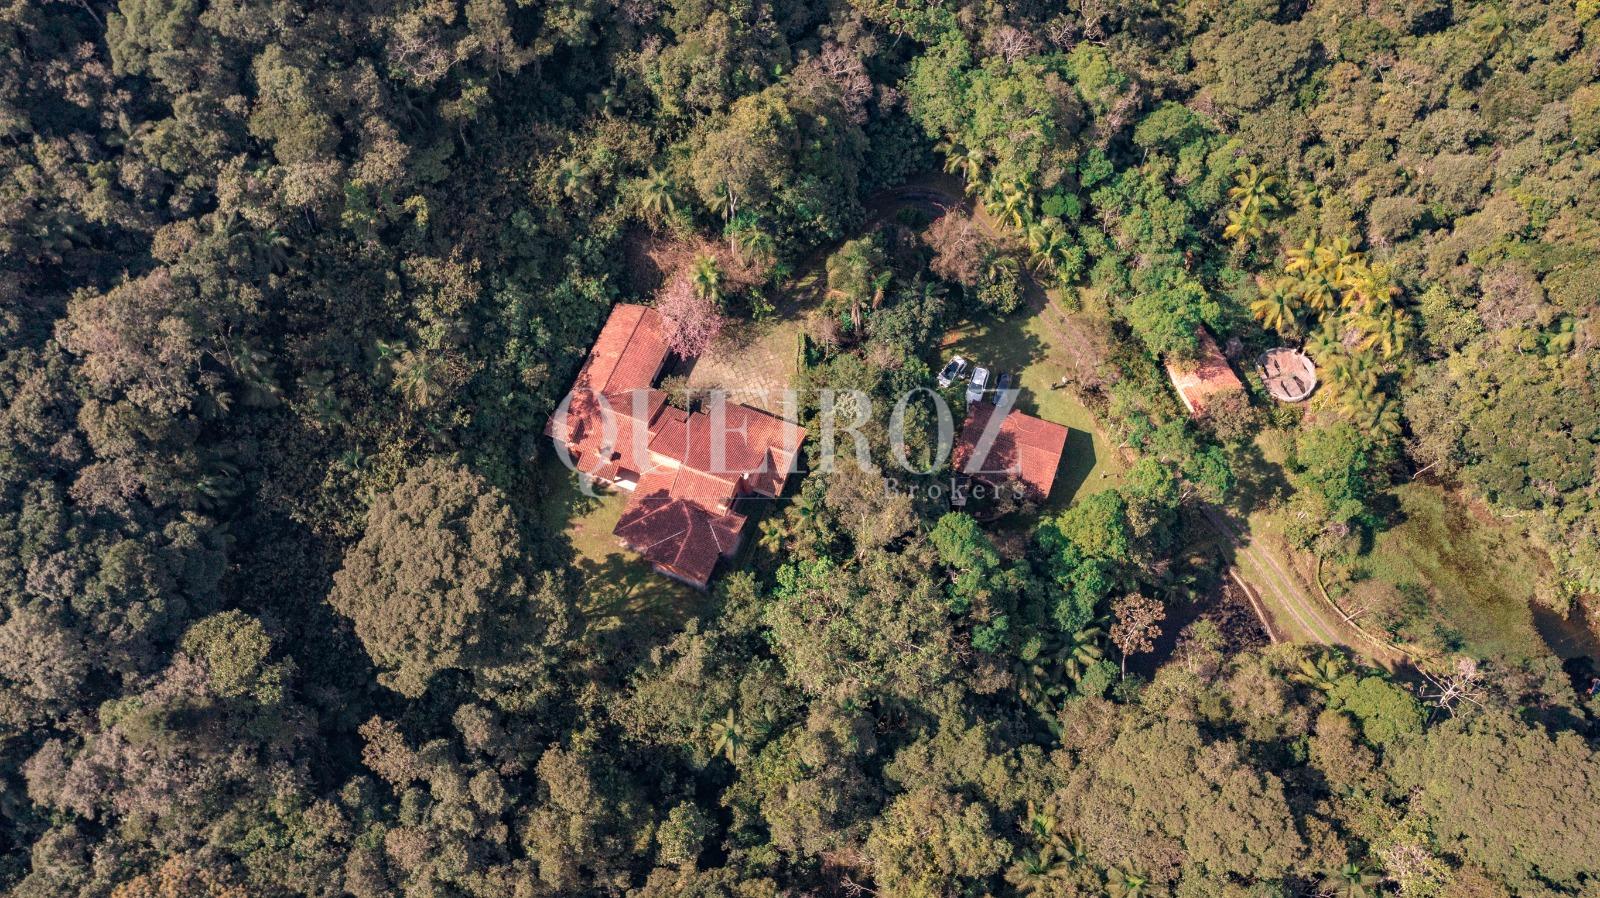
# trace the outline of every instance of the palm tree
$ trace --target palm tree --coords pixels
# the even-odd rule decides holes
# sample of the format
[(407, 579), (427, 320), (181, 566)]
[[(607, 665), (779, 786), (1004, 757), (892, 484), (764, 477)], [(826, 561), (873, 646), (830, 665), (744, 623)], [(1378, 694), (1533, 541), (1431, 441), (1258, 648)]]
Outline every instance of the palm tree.
[(813, 529), (818, 517), (819, 505), (814, 495), (802, 493), (790, 507), (790, 514), (795, 518), (796, 528), (801, 529)]
[(1227, 210), (1228, 223), (1223, 230), (1224, 237), (1235, 240), (1241, 247), (1264, 236), (1266, 220), (1260, 208), (1255, 206)]
[(1031, 251), (1030, 260), (1036, 272), (1059, 271), (1065, 264), (1072, 246), (1070, 239), (1058, 219), (1050, 218), (1028, 227), (1027, 238)]
[(575, 202), (581, 203), (593, 197), (589, 183), (590, 172), (586, 164), (580, 159), (575, 157), (569, 159), (561, 165), (557, 173), (557, 184), (565, 196)]
[(969, 185), (977, 184), (981, 176), (986, 160), (985, 154), (977, 148), (965, 148), (951, 140), (945, 140), (936, 145), (935, 149), (945, 156), (944, 171), (960, 174)]
[(1144, 895), (1149, 884), (1149, 878), (1144, 875), (1112, 867), (1107, 874), (1107, 890), (1115, 898), (1140, 898)]
[(1054, 836), (1057, 820), (1054, 814), (1047, 809), (1040, 809), (1033, 800), (1029, 800), (1026, 807), (1026, 815), (1027, 829), (1036, 841), (1043, 843), (1051, 841)]
[(1355, 250), (1349, 237), (1340, 236), (1328, 244), (1318, 247), (1315, 257), (1318, 267), (1327, 272), (1336, 282), (1347, 282), (1359, 271), (1366, 266), (1364, 253)]
[(1401, 292), (1398, 286), (1394, 284), (1391, 267), (1381, 264), (1364, 264), (1354, 267), (1345, 274), (1342, 282), (1345, 288), (1343, 302), (1347, 309), (1363, 313), (1368, 313), (1396, 302)]
[(675, 188), (668, 176), (652, 166), (647, 175), (639, 181), (638, 198), (640, 209), (653, 221), (661, 221), (676, 211)]
[(318, 369), (310, 372), (300, 378), (299, 384), (302, 395), (308, 399), (312, 417), (316, 422), (325, 427), (344, 422), (343, 405), (334, 387), (332, 372), (325, 369)]
[(1325, 652), (1313, 659), (1304, 659), (1300, 662), (1299, 671), (1290, 674), (1289, 679), (1293, 682), (1324, 692), (1331, 691), (1338, 680), (1344, 676), (1347, 669), (1342, 657), (1333, 652)]
[(1304, 274), (1297, 285), (1306, 306), (1320, 315), (1334, 308), (1337, 303), (1339, 295), (1337, 285), (1325, 271), (1314, 268)]
[(712, 256), (701, 255), (696, 258), (690, 275), (696, 294), (702, 298), (713, 301), (720, 301), (721, 272), (717, 260)]
[(1339, 337), (1337, 325), (1332, 321), (1324, 321), (1319, 329), (1312, 335), (1306, 344), (1306, 351), (1316, 360), (1321, 360), (1318, 364), (1327, 364), (1332, 360), (1344, 354), (1343, 347)]
[(351, 473), (359, 474), (365, 471), (369, 465), (369, 458), (357, 447), (342, 453), (335, 463), (338, 467)]
[(776, 255), (776, 244), (771, 235), (758, 227), (751, 226), (736, 230), (732, 237), (736, 251), (747, 261), (767, 264), (773, 261)]
[(869, 283), (870, 306), (875, 310), (880, 308), (888, 293), (888, 289), (893, 277), (893, 270), (885, 270), (873, 276)]
[(1239, 211), (1252, 210), (1259, 212), (1267, 212), (1278, 209), (1281, 204), (1275, 193), (1278, 183), (1276, 178), (1262, 173), (1258, 166), (1251, 164), (1236, 176), (1236, 183), (1228, 192), (1229, 198), (1234, 201)]
[(1367, 898), (1375, 893), (1375, 888), (1381, 881), (1382, 877), (1375, 871), (1356, 863), (1352, 862), (1344, 865), (1338, 870), (1330, 873), (1322, 880), (1321, 888), (1339, 898)]
[(984, 261), (984, 276), (987, 281), (994, 282), (1018, 273), (1019, 265), (1014, 257), (1001, 253), (990, 253)]
[(992, 188), (988, 201), (997, 207), (997, 217), (1019, 231), (1025, 231), (1032, 218), (1032, 195), (1021, 182), (1013, 182), (1004, 186), (996, 185)]
[(780, 518), (775, 516), (765, 518), (760, 522), (759, 531), (758, 547), (765, 551), (775, 555), (780, 551), (788, 538), (787, 529)]
[(231, 346), (227, 359), (229, 366), (245, 387), (244, 398), (247, 405), (258, 406), (274, 406), (282, 396), (282, 391), (275, 379), (273, 363), (267, 354), (241, 340)]
[(1352, 316), (1352, 323), (1366, 334), (1357, 347), (1364, 351), (1377, 348), (1386, 360), (1404, 351), (1413, 331), (1413, 323), (1410, 315), (1402, 308), (1394, 304), (1388, 304), (1380, 307), (1370, 314), (1364, 313)]
[(1097, 622), (1064, 637), (1051, 654), (1051, 659), (1059, 670), (1061, 682), (1074, 685), (1092, 665), (1104, 658), (1104, 650), (1099, 646), (1105, 630)]
[(1087, 846), (1082, 839), (1076, 836), (1069, 836), (1059, 839), (1060, 849), (1062, 855), (1069, 865), (1076, 868), (1081, 867), (1089, 863), (1089, 855)]
[(1265, 233), (1265, 225), (1268, 215), (1279, 208), (1282, 203), (1274, 193), (1278, 181), (1270, 175), (1264, 175), (1256, 165), (1251, 164), (1236, 177), (1236, 183), (1227, 193), (1236, 206), (1227, 212), (1228, 224), (1224, 230), (1224, 236), (1237, 241), (1241, 246), (1251, 241), (1260, 239)]
[(1292, 278), (1278, 278), (1262, 296), (1251, 304), (1251, 312), (1264, 326), (1281, 334), (1286, 334), (1298, 329), (1298, 319), (1301, 297)]
[(1396, 436), (1401, 432), (1399, 404), (1391, 397), (1382, 393), (1372, 392), (1342, 404), (1341, 409), (1358, 428), (1374, 433), (1390, 436)]
[(1314, 233), (1307, 237), (1300, 247), (1287, 251), (1288, 259), (1285, 265), (1285, 270), (1291, 273), (1306, 273), (1315, 269), (1317, 262), (1318, 243), (1317, 235)]
[(731, 763), (736, 763), (744, 756), (748, 739), (742, 725), (737, 719), (733, 709), (729, 708), (725, 716), (713, 722), (710, 727), (710, 734), (713, 754), (723, 756)]
[(242, 484), (240, 480), (238, 467), (225, 458), (211, 457), (204, 464), (201, 472), (190, 488), (189, 498), (196, 506), (207, 509), (214, 509), (222, 506), (242, 492)]
[(1023, 853), (1016, 875), (1022, 892), (1032, 893), (1043, 889), (1068, 866), (1075, 866), (1085, 861), (1088, 856), (1080, 840), (1062, 836), (1058, 831), (1058, 821), (1053, 812), (1040, 809), (1030, 800), (1027, 806), (1024, 826), (1037, 847)]
[(266, 231), (251, 243), (250, 250), (253, 263), (261, 273), (280, 274), (287, 270), (290, 256), (289, 251), (292, 242), (285, 236), (275, 231)]
[(1017, 694), (1022, 703), (1047, 718), (1052, 717), (1056, 710), (1054, 698), (1059, 689), (1050, 681), (1048, 668), (1039, 657), (1019, 658), (1013, 665), (1013, 675), (1016, 685)]
[(428, 407), (443, 393), (443, 385), (439, 376), (441, 363), (420, 351), (406, 350), (396, 361), (395, 389), (419, 407)]
[(1348, 404), (1359, 404), (1378, 392), (1378, 376), (1370, 355), (1366, 353), (1352, 354), (1341, 353), (1333, 355), (1333, 361), (1325, 366), (1329, 391), (1335, 399)]
[(723, 215), (725, 221), (732, 220), (738, 211), (738, 198), (732, 185), (725, 182), (719, 190), (706, 198), (706, 203), (711, 212)]
[(1024, 894), (1031, 894), (1046, 890), (1052, 881), (1057, 878), (1064, 866), (1064, 861), (1053, 846), (1046, 845), (1036, 849), (1031, 849), (1023, 852), (1016, 875), (1019, 888)]
[(854, 339), (859, 339), (862, 333), (863, 319), (863, 307), (865, 298), (860, 290), (850, 290), (834, 289), (827, 292), (830, 298), (843, 300), (847, 305), (850, 331)]

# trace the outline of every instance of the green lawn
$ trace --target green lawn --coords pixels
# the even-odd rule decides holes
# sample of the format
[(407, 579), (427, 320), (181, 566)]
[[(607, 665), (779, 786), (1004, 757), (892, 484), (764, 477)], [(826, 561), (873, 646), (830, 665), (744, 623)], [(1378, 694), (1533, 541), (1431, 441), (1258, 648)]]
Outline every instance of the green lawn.
[(1059, 381), (1065, 369), (1063, 352), (1048, 321), (1049, 308), (1034, 315), (1023, 309), (1005, 317), (959, 328), (946, 335), (941, 352), (943, 359), (959, 353), (974, 366), (988, 367), (995, 377), (1002, 370), (1019, 376), (1018, 410), (1070, 428), (1065, 453), (1047, 504), (1049, 512), (1065, 508), (1075, 499), (1117, 484), (1123, 468), (1120, 458), (1099, 427), (1090, 411), (1067, 388), (1052, 390), (1051, 385)]
[(612, 532), (628, 499), (628, 493), (599, 491), (597, 499), (582, 495), (576, 476), (553, 458), (546, 460), (546, 482), (554, 486), (539, 510), (540, 520), (549, 531), (563, 533), (573, 549), (575, 565), (586, 580), (584, 612), (592, 629), (610, 630), (633, 625), (641, 620), (647, 625), (672, 626), (702, 607), (706, 596), (691, 588), (654, 572), (650, 565), (622, 546)]

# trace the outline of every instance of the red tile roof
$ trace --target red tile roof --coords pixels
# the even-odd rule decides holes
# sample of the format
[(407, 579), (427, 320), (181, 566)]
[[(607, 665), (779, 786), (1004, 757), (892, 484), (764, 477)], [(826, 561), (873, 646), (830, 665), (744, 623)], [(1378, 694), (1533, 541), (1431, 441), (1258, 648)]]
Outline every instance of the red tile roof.
[(664, 334), (664, 322), (655, 310), (643, 306), (623, 304), (616, 307), (597, 338), (584, 369), (580, 374), (574, 389), (594, 390), (607, 394), (650, 387), (669, 353)]
[(1013, 410), (1002, 419), (994, 431), (988, 453), (982, 454), (979, 450), (996, 408), (987, 402), (976, 402), (971, 405), (952, 454), (952, 464), (955, 471), (988, 482), (1016, 480), (1024, 484), (1039, 498), (1048, 498), (1069, 432), (1066, 427)]
[[(738, 404), (721, 403), (720, 421), (716, 403), (709, 412), (701, 411), (691, 415), (663, 416), (656, 426), (649, 447), (651, 452), (693, 469), (719, 476), (729, 474), (743, 478), (750, 491), (772, 496), (779, 492), (794, 466), (795, 458), (806, 434), (804, 429), (767, 413)], [(712, 451), (720, 444), (721, 454)]]
[(681, 468), (674, 471), (658, 470), (642, 478), (625, 508), (614, 533), (628, 546), (660, 569), (702, 588), (708, 584), (719, 558), (731, 556), (737, 549), (746, 520), (745, 516), (732, 512), (720, 513), (706, 506), (693, 495), (693, 485), (680, 485), (686, 476), (692, 480), (697, 474)]
[[(652, 308), (624, 304), (616, 307), (602, 329), (571, 390), (565, 420), (553, 415), (545, 429), (546, 434), (566, 444), (583, 472), (614, 480), (620, 468), (640, 473), (649, 460), (639, 449), (649, 445), (648, 425), (665, 403), (665, 394), (651, 387), (668, 354), (661, 318)], [(605, 418), (603, 404), (610, 407), (616, 430), (612, 444), (606, 448)]]
[[(614, 532), (619, 538), (662, 571), (704, 588), (719, 558), (733, 554), (747, 518), (730, 510), (737, 497), (751, 493), (774, 496), (782, 492), (805, 436), (804, 429), (764, 412), (729, 402), (690, 415), (665, 403), (665, 394), (652, 387), (667, 356), (661, 317), (652, 308), (619, 304), (605, 324), (570, 393), (565, 421), (552, 417), (545, 433), (568, 447), (581, 471), (611, 482), (634, 476), (639, 479)], [(605, 406), (610, 406), (615, 441), (607, 447)]]
[(1193, 362), (1168, 359), (1165, 364), (1168, 375), (1190, 415), (1204, 415), (1209, 402), (1216, 396), (1244, 391), (1243, 385), (1209, 333), (1202, 329), (1197, 332), (1200, 349), (1199, 358)]

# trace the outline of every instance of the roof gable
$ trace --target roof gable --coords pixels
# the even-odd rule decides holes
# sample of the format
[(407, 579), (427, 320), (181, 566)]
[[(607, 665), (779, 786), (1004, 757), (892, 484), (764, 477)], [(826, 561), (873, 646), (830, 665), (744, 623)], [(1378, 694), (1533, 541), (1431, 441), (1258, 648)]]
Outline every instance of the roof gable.
[[(568, 397), (566, 416), (552, 416), (545, 433), (570, 449), (579, 470), (610, 482), (630, 471), (640, 477), (614, 532), (623, 542), (663, 570), (704, 587), (719, 558), (731, 554), (738, 543), (747, 519), (730, 509), (740, 495), (752, 492), (775, 496), (784, 488), (806, 431), (784, 419), (729, 401), (710, 412), (688, 413), (667, 404), (665, 394), (652, 386), (668, 355), (662, 319), (654, 309), (624, 303), (615, 307), (599, 334)], [(606, 446), (609, 428), (615, 441)]]
[(986, 481), (1018, 480), (1025, 485), (1040, 498), (1047, 498), (1051, 490), (1069, 432), (1069, 428), (1014, 410), (1008, 413), (996, 427), (987, 453), (981, 456), (978, 452), (996, 408), (985, 402), (976, 402), (970, 408), (952, 454), (952, 465), (955, 471)]
[(1202, 415), (1218, 396), (1244, 391), (1243, 385), (1209, 333), (1203, 329), (1196, 332), (1201, 354), (1195, 362), (1180, 362), (1169, 358), (1165, 363), (1165, 368), (1181, 400), (1191, 415)]
[(643, 477), (627, 505), (613, 533), (647, 560), (703, 587), (708, 583), (719, 559), (731, 555), (737, 547), (746, 522), (745, 516), (732, 512), (720, 513), (689, 498), (674, 495), (676, 484), (682, 477), (681, 473), (657, 471)]

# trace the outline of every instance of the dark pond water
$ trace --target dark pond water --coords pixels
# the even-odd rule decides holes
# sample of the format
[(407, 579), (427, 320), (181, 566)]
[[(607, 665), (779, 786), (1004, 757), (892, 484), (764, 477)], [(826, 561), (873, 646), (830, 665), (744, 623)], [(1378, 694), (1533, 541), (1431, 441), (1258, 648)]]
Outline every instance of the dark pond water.
[(1582, 610), (1574, 603), (1572, 610), (1566, 618), (1538, 603), (1531, 603), (1535, 629), (1554, 653), (1564, 661), (1579, 657), (1600, 658), (1600, 638), (1586, 626)]

